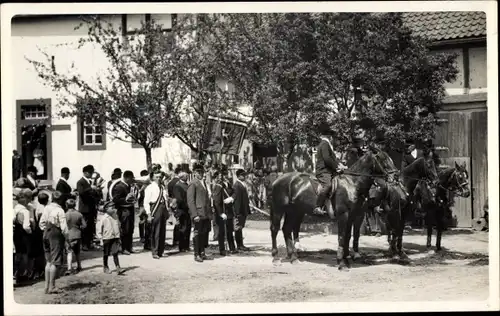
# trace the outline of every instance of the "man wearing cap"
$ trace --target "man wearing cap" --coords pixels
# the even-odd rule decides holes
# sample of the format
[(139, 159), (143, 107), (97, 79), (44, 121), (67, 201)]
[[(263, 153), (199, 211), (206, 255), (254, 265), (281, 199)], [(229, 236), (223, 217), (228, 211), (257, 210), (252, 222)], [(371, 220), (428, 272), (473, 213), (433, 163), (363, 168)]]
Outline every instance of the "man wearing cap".
[(208, 242), (207, 238), (210, 227), (210, 216), (211, 210), (210, 199), (207, 187), (207, 185), (204, 180), (204, 169), (202, 165), (197, 164), (193, 166), (194, 172), (194, 178), (190, 183), (188, 187), (186, 197), (190, 216), (192, 220), (194, 228), (193, 233), (194, 258), (196, 262), (202, 262), (210, 258), (205, 253), (205, 246)]
[(250, 202), (248, 193), (245, 182), (246, 172), (242, 169), (237, 169), (236, 174), (237, 179), (233, 186), (233, 192), (231, 197), (225, 199), (224, 203), (228, 204), (232, 202), (233, 203), (234, 217), (234, 224), (235, 238), (238, 250), (242, 251), (246, 251), (251, 250), (243, 245), (243, 233), (242, 231), (245, 226), (247, 216), (250, 212)]
[(78, 210), (83, 216), (87, 224), (86, 228), (82, 231), (82, 249), (87, 250), (94, 248), (92, 243), (95, 231), (95, 222), (97, 215), (97, 187), (93, 183), (91, 178), (95, 168), (91, 165), (88, 165), (83, 168), (83, 176), (77, 183), (77, 190), (79, 198)]
[(320, 126), (321, 140), (317, 148), (316, 161), (316, 176), (321, 185), (321, 190), (317, 198), (316, 206), (313, 213), (319, 214), (323, 214), (327, 213), (323, 209), (325, 202), (332, 190), (332, 180), (338, 173), (338, 171), (348, 168), (338, 160), (334, 152), (334, 149), (330, 140), (331, 136), (335, 134), (326, 123)]
[(135, 181), (133, 172), (127, 169), (123, 174), (122, 179), (113, 183), (110, 188), (110, 200), (113, 202), (117, 209), (117, 214), (120, 221), (121, 231), (121, 239), (123, 250), (123, 254), (128, 255), (132, 254), (134, 224), (135, 214), (134, 209), (135, 197), (133, 192), (131, 192), (131, 186)]
[(144, 197), (144, 209), (147, 215), (147, 220), (151, 225), (151, 238), (152, 254), (154, 259), (158, 259), (163, 256), (165, 247), (166, 227), (166, 222), (168, 217), (167, 202), (167, 191), (161, 182), (161, 171), (155, 170), (151, 176), (153, 182), (146, 187)]
[(61, 176), (57, 183), (56, 187), (56, 191), (57, 191), (61, 192), (62, 196), (62, 200), (61, 204), (62, 204), (64, 210), (66, 211), (66, 200), (67, 200), (71, 197), (72, 193), (72, 189), (68, 182), (69, 176), (70, 176), (70, 172), (69, 168), (65, 167), (64, 166), (61, 170)]
[(179, 178), (172, 190), (173, 196), (176, 201), (177, 207), (177, 212), (178, 224), (175, 226), (178, 227), (178, 244), (180, 252), (184, 252), (189, 251), (190, 237), (191, 229), (192, 225), (189, 211), (189, 207), (187, 202), (188, 178), (188, 174), (185, 172), (179, 172)]

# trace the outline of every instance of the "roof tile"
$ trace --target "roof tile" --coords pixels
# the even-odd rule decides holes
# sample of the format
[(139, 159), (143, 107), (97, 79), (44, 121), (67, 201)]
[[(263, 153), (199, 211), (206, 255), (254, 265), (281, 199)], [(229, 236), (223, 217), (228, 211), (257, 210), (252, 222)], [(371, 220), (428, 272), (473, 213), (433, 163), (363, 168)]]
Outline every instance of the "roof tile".
[(445, 12), (411, 12), (403, 13), (403, 17), (406, 25), (412, 29), (415, 35), (426, 37), (431, 40), (444, 40), (462, 38), (486, 36), (486, 15), (484, 12), (468, 11), (447, 11)]

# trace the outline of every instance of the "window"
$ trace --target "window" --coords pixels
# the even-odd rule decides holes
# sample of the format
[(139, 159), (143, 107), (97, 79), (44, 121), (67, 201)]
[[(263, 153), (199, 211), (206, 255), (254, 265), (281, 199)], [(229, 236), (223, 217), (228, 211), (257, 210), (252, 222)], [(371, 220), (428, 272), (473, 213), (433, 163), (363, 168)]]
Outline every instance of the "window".
[(103, 122), (96, 117), (91, 118), (78, 118), (78, 150), (106, 150), (106, 135)]
[(26, 105), (22, 107), (21, 118), (21, 119), (25, 120), (36, 119), (41, 119), (48, 118), (48, 114), (45, 106), (43, 105)]

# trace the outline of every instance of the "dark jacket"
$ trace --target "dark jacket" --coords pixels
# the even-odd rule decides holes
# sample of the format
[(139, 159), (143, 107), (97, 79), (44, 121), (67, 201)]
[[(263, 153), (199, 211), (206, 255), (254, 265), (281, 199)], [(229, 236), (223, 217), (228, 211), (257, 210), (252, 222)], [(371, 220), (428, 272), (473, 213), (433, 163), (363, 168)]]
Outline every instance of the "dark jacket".
[(129, 193), (130, 193), (131, 189), (131, 187), (122, 181), (120, 181), (114, 185), (111, 193), (113, 202), (117, 208), (118, 209), (132, 209), (133, 211), (134, 205), (135, 204), (131, 204), (127, 202), (126, 203), (126, 198)]
[(412, 163), (417, 159), (423, 157), (423, 151), (419, 149), (417, 149), (417, 154), (415, 159), (411, 154), (412, 153), (405, 153), (402, 160), (401, 166), (401, 170), (402, 170), (406, 167)]
[(234, 204), (233, 207), (235, 216), (246, 216), (250, 213), (249, 198), (248, 193), (246, 188), (240, 181), (236, 181), (233, 186), (233, 191), (232, 196), (234, 200)]
[(180, 215), (185, 214), (189, 214), (189, 209), (187, 201), (187, 196), (188, 184), (182, 181), (176, 181), (176, 182), (172, 189), (172, 196), (176, 199), (177, 205), (178, 214)]
[(221, 183), (216, 182), (213, 186), (212, 196), (214, 209), (217, 216), (221, 216), (221, 214), (226, 214), (228, 218), (233, 218), (234, 216), (232, 208), (233, 208), (232, 203), (225, 204), (223, 200), (231, 196), (227, 189), (225, 184), (221, 182)]
[(271, 195), (272, 191), (272, 185), (274, 181), (278, 178), (278, 174), (274, 172), (271, 172), (270, 174), (265, 177), (264, 184), (266, 188), (266, 193), (269, 197)]
[(316, 175), (323, 174), (336, 174), (336, 170), (339, 164), (338, 160), (335, 155), (332, 149), (326, 140), (321, 140), (321, 141), (317, 148), (316, 159)]
[(96, 198), (95, 191), (91, 188), (91, 184), (83, 177), (77, 182), (77, 189), (79, 196), (78, 211), (83, 214), (96, 212)]
[(56, 186), (56, 191), (58, 191), (62, 193), (61, 200), (63, 208), (64, 209), (66, 210), (66, 204), (65, 204), (68, 199), (71, 198), (72, 189), (71, 187), (66, 181), (59, 179), (59, 180)]
[(174, 196), (174, 193), (173, 193), (175, 185), (179, 182), (179, 178), (175, 177), (170, 181), (168, 182), (167, 187), (168, 196), (171, 198), (175, 197)]
[(203, 185), (199, 179), (194, 179), (189, 185), (187, 191), (187, 202), (191, 218), (194, 218), (198, 216), (202, 219), (210, 219), (211, 215), (211, 205), (209, 196), (208, 192)]

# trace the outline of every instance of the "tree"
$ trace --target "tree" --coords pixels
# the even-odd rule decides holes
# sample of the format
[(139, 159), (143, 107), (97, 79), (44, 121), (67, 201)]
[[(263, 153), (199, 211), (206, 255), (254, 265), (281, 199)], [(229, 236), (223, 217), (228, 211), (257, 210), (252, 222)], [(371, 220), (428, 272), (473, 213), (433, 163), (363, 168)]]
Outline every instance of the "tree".
[(440, 109), (441, 101), (445, 94), (444, 84), (455, 79), (457, 72), (455, 65), (456, 54), (430, 54), (427, 40), (412, 35), (412, 30), (405, 26), (401, 13), (372, 14), (368, 13), (322, 13), (313, 15), (317, 26), (316, 46), (319, 56), (317, 60), (323, 87), (323, 104), (327, 104), (331, 101), (331, 123), (339, 133), (337, 138), (341, 141), (349, 140), (355, 128), (361, 127), (368, 131), (370, 138), (383, 131), (389, 144), (396, 146), (408, 138), (431, 138), (435, 137), (436, 113)]
[(312, 117), (310, 113), (316, 110), (315, 91), (319, 86), (314, 84), (314, 67), (311, 63), (315, 56), (314, 47), (309, 45), (311, 40), (311, 21), (307, 15), (293, 14), (221, 14), (213, 19), (217, 30), (210, 38), (210, 44), (219, 57), (220, 68), (224, 70), (225, 75), (235, 86), (234, 100), (251, 108), (249, 138), (254, 141), (265, 144), (273, 144), (277, 146), (280, 157), (289, 158), (296, 145), (307, 139), (308, 127)]
[(231, 96), (229, 92), (224, 89), (218, 83), (220, 79), (224, 79), (224, 72), (221, 63), (222, 56), (212, 47), (211, 37), (217, 26), (215, 17), (208, 14), (199, 14), (195, 15), (182, 15), (178, 21), (178, 27), (174, 29), (179, 45), (178, 49), (182, 56), (182, 63), (177, 64), (177, 69), (187, 100), (180, 109), (180, 115), (181, 123), (174, 128), (174, 134), (197, 155), (198, 160), (203, 160), (208, 156), (204, 146), (207, 139), (207, 129), (210, 117), (225, 116), (236, 111), (239, 105)]
[(86, 16), (77, 28), (86, 27), (88, 31), (88, 36), (80, 39), (76, 49), (81, 49), (87, 45), (98, 47), (109, 63), (106, 69), (96, 69), (96, 79), (92, 80), (83, 77), (76, 69), (74, 64), (68, 69), (56, 69), (55, 57), (42, 52), (46, 59), (42, 61), (28, 60), (34, 67), (40, 79), (57, 93), (60, 117), (79, 117), (83, 120), (96, 120), (101, 123), (113, 138), (123, 141), (136, 143), (144, 148), (146, 155), (146, 163), (148, 167), (152, 164), (151, 150), (164, 136), (171, 135), (175, 128), (181, 124), (180, 110), (186, 100), (187, 95), (176, 66), (183, 62), (182, 49), (178, 49), (170, 33), (165, 34), (161, 25), (154, 21), (143, 23), (133, 36), (121, 36), (121, 30), (98, 16)]

